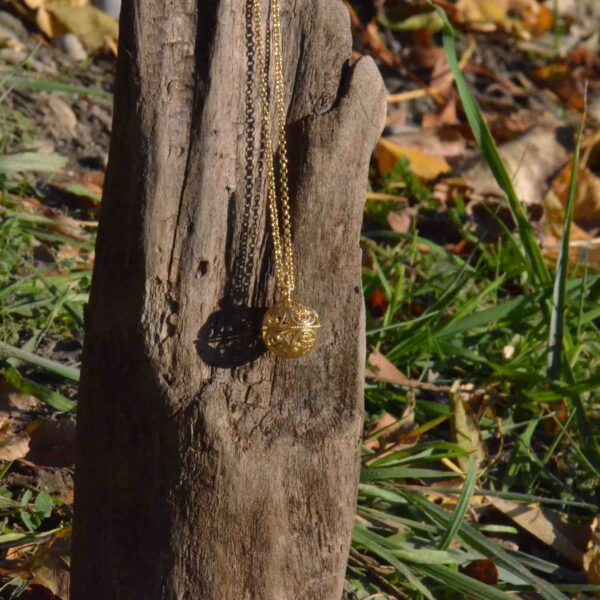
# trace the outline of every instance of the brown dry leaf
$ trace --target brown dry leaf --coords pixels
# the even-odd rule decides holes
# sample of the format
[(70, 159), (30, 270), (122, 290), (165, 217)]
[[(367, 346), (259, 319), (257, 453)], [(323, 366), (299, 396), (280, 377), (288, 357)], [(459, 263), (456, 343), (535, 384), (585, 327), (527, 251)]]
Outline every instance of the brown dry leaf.
[[(552, 261), (556, 261), (559, 255), (564, 221), (564, 204), (551, 189), (544, 199), (545, 218), (544, 223), (544, 237), (543, 244), (545, 257)], [(569, 254), (569, 260), (573, 263), (584, 262), (588, 261), (592, 264), (596, 265), (600, 264), (600, 246), (597, 238), (585, 229), (589, 229), (592, 233), (596, 231), (599, 221), (589, 221), (580, 216), (582, 228), (576, 221), (571, 225), (571, 238)], [(588, 214), (593, 215), (591, 209)], [(586, 189), (584, 184), (581, 189)], [(582, 197), (586, 197), (584, 192)], [(578, 191), (578, 199), (580, 195)]]
[(475, 560), (471, 562), (465, 567), (460, 569), (462, 573), (472, 578), (492, 586), (498, 586), (498, 569), (493, 561), (486, 559), (481, 559), (479, 560)]
[(405, 385), (411, 381), (399, 371), (384, 355), (377, 351), (373, 351), (369, 356), (367, 362), (366, 377), (382, 383), (389, 383), (397, 385)]
[(30, 440), (30, 448), (26, 458), (31, 462), (39, 466), (64, 467), (71, 467), (75, 461), (75, 422), (71, 419), (58, 420), (40, 419), (30, 423), (27, 428)]
[(34, 587), (39, 586), (43, 588), (60, 600), (68, 600), (70, 592), (70, 546), (72, 531), (71, 527), (67, 527), (57, 532), (50, 540), (36, 547), (34, 551), (30, 553), (30, 547), (12, 548), (7, 554), (5, 564), (0, 570), (0, 574), (5, 577), (20, 577)]
[(516, 139), (517, 137), (525, 134), (535, 126), (539, 121), (539, 115), (533, 111), (522, 109), (500, 110), (487, 116), (488, 124), (493, 135), (498, 143), (505, 143)]
[(361, 39), (363, 43), (371, 48), (371, 52), (374, 58), (381, 60), (387, 66), (395, 68), (399, 65), (399, 60), (387, 47), (381, 38), (377, 21), (373, 20), (364, 27), (362, 32)]
[(568, 107), (575, 111), (582, 112), (585, 107), (585, 96), (587, 81), (593, 78), (594, 76), (590, 69), (569, 65), (564, 61), (557, 64), (552, 64), (541, 67), (533, 71), (530, 75), (531, 79), (539, 85), (547, 88), (567, 104)]
[[(559, 125), (552, 122), (545, 122), (536, 126), (519, 138), (502, 145), (499, 150), (501, 157), (514, 184), (515, 189), (520, 200), (529, 205), (534, 204), (541, 205), (546, 191), (549, 187), (549, 179), (568, 161), (568, 153), (559, 140)], [(479, 160), (461, 175), (467, 183), (479, 194), (503, 197), (503, 194), (496, 182), (485, 160)]]
[(436, 90), (437, 93), (441, 96), (447, 97), (449, 93), (453, 90), (454, 80), (454, 76), (449, 66), (445, 53), (440, 53), (433, 68), (431, 75), (430, 87)]
[(440, 112), (431, 112), (424, 115), (421, 122), (422, 127), (426, 129), (433, 128), (442, 128), (450, 126), (458, 126), (459, 124), (457, 106), (457, 95), (453, 93), (449, 96), (448, 100)]
[(25, 569), (29, 572), (31, 585), (39, 585), (50, 591), (55, 596), (61, 600), (68, 600), (70, 593), (70, 553), (71, 527), (60, 530), (49, 542), (39, 546), (31, 557), (24, 565)]
[(468, 456), (462, 456), (457, 459), (461, 468), (465, 473), (468, 469), (472, 458), (478, 468), (483, 463), (487, 455), (480, 431), (479, 425), (476, 419), (467, 394), (462, 393), (457, 390), (451, 395), (452, 403), (452, 416), (451, 423), (453, 439), (456, 444), (468, 453)]
[(46, 206), (36, 199), (30, 198), (20, 198), (16, 196), (10, 196), (10, 202), (12, 206), (30, 214), (40, 215), (54, 221), (52, 228), (59, 233), (78, 241), (86, 241), (90, 239), (90, 235), (85, 229), (87, 223), (82, 222), (65, 215), (64, 215), (54, 208)]
[[(577, 194), (575, 199), (574, 214), (574, 220), (581, 225), (588, 223), (592, 226), (596, 226), (600, 225), (600, 177), (599, 177), (586, 168), (581, 168), (578, 173), (577, 178)], [(552, 185), (552, 190), (560, 200), (563, 206), (567, 205), (569, 183), (571, 178), (571, 165), (569, 165), (557, 176)]]
[(396, 418), (385, 411), (373, 425), (367, 433), (364, 445), (365, 448), (373, 450), (379, 447), (379, 440), (378, 436), (397, 422)]
[[(489, 497), (488, 502), (498, 510), (507, 516), (523, 529), (562, 555), (575, 565), (581, 566), (583, 558), (583, 553), (572, 541), (574, 524), (567, 524), (563, 516), (556, 512), (542, 507), (538, 503), (528, 505), (495, 497)], [(589, 530), (589, 525), (580, 525), (581, 529)]]
[(401, 147), (408, 147), (420, 151), (428, 156), (445, 159), (457, 157), (463, 157), (467, 154), (466, 141), (459, 128), (443, 123), (445, 109), (440, 113), (429, 113), (423, 116), (422, 127), (418, 128), (412, 127), (394, 127), (394, 134), (384, 139)]
[[(565, 215), (564, 206), (561, 201), (551, 189), (544, 199), (545, 220), (544, 223), (544, 250), (549, 259), (556, 259), (559, 253)], [(593, 263), (597, 263), (600, 258), (600, 249), (593, 245), (593, 236), (588, 233), (575, 222), (571, 225), (571, 247), (569, 253), (569, 257), (572, 262), (576, 262), (579, 260), (582, 250), (588, 252), (588, 257)]]
[(77, 209), (81, 208), (98, 210), (103, 192), (104, 180), (104, 173), (100, 171), (91, 171), (82, 176), (71, 179), (67, 182), (52, 182), (48, 185), (61, 196), (61, 203), (70, 208)]
[(415, 410), (416, 402), (413, 394), (410, 394), (408, 404), (404, 410), (401, 418), (397, 419), (388, 413), (385, 413), (380, 417), (365, 441), (364, 446), (369, 449), (376, 451), (379, 459), (383, 453), (387, 454), (399, 449), (414, 446), (418, 440), (419, 435), (412, 435), (416, 428), (415, 423)]
[(412, 230), (413, 215), (409, 210), (404, 210), (399, 213), (393, 211), (388, 214), (387, 219), (388, 223), (393, 232), (405, 234)]
[[(583, 567), (590, 584), (595, 585), (600, 585), (600, 534), (599, 527), (600, 521), (596, 518), (591, 526), (592, 534), (586, 550), (583, 556)], [(595, 597), (600, 599), (600, 592), (596, 592)]]
[(6, 381), (5, 377), (0, 377), (0, 421), (17, 418), (24, 416), (37, 408), (38, 404), (37, 400), (34, 396), (22, 393), (16, 389)]
[(26, 432), (15, 432), (5, 419), (0, 426), (0, 461), (13, 461), (25, 457), (29, 451), (29, 444), (30, 438)]
[(408, 159), (411, 169), (415, 175), (425, 180), (433, 180), (439, 176), (450, 172), (451, 168), (445, 159), (439, 157), (431, 156), (417, 149), (399, 146), (385, 138), (380, 138), (375, 150), (374, 155), (380, 171), (385, 172), (393, 170), (399, 161), (403, 158)]
[(554, 26), (554, 12), (549, 8), (547, 4), (538, 4), (539, 9), (537, 13), (527, 20), (527, 27), (533, 37), (537, 38), (542, 36), (551, 30)]

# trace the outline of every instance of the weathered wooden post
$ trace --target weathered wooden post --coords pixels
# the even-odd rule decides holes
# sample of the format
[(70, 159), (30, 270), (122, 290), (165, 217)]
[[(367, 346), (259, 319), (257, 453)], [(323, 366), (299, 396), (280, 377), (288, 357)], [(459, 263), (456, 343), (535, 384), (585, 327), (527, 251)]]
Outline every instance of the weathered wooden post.
[(341, 0), (284, 0), (282, 13), (292, 208), (298, 298), (319, 311), (323, 325), (314, 352), (295, 362), (267, 354), (258, 334), (260, 320), (273, 295), (271, 241), (266, 223), (266, 198), (254, 205), (247, 191), (258, 179), (249, 160), (260, 124), (248, 114), (247, 8), (242, 0), (133, 0), (123, 1), (113, 134), (87, 324), (79, 411), (72, 600), (327, 600), (340, 598), (354, 515), (362, 418), (362, 387), (365, 344), (358, 244), (370, 153), (383, 126), (384, 86), (370, 58), (350, 65), (351, 39), (347, 10)]

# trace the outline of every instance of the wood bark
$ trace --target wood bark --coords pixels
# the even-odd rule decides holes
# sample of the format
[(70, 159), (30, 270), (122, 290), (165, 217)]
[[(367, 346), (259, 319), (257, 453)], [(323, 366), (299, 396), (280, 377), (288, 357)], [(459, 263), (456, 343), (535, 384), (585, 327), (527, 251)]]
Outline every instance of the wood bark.
[(78, 421), (72, 600), (327, 600), (341, 597), (355, 507), (361, 433), (364, 337), (359, 238), (370, 154), (384, 123), (384, 87), (374, 63), (366, 57), (351, 65), (351, 35), (347, 10), (341, 0), (284, 0), (282, 11), (295, 256), (297, 265), (297, 299), (319, 311), (323, 325), (315, 351), (295, 362), (267, 354), (258, 334), (259, 322), (274, 296), (272, 246), (266, 220), (266, 198), (248, 199), (248, 187), (261, 186), (260, 168), (248, 164), (248, 147), (257, 159), (258, 114), (252, 134), (252, 115), (246, 113), (251, 68), (247, 38), (246, 6), (242, 0), (131, 0), (123, 2), (113, 132), (86, 331)]

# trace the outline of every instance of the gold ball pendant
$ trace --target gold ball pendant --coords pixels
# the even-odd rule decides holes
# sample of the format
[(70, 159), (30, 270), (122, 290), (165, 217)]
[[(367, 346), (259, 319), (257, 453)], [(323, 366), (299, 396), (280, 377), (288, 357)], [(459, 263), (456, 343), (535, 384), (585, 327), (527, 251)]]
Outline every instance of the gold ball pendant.
[(299, 358), (309, 353), (316, 343), (317, 331), (320, 327), (320, 320), (318, 314), (313, 310), (302, 304), (291, 299), (287, 299), (268, 310), (264, 317), (262, 325), (262, 337), (268, 349), (278, 356), (286, 358)]

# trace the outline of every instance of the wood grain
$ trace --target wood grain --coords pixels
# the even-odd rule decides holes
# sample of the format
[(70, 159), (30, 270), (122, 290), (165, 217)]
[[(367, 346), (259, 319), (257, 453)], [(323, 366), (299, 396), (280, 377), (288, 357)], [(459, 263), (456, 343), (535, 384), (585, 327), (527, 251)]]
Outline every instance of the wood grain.
[[(318, 310), (323, 324), (316, 351), (298, 362), (267, 355), (257, 335), (260, 319), (273, 300), (273, 268), (264, 197), (249, 202), (246, 194), (248, 127), (246, 104), (248, 60), (244, 3), (237, 0), (132, 0), (123, 3), (113, 132), (86, 333), (79, 407), (72, 600), (223, 600), (324, 600), (340, 598), (354, 517), (362, 416), (362, 392), (365, 349), (359, 239), (370, 154), (383, 125), (385, 106), (383, 83), (373, 62), (365, 57), (350, 67), (351, 41), (348, 12), (341, 0), (292, 0), (282, 5), (295, 252), (298, 272), (296, 299)], [(253, 170), (253, 185), (261, 187), (260, 171)]]

